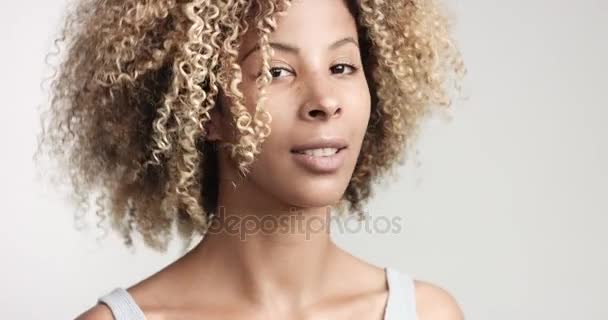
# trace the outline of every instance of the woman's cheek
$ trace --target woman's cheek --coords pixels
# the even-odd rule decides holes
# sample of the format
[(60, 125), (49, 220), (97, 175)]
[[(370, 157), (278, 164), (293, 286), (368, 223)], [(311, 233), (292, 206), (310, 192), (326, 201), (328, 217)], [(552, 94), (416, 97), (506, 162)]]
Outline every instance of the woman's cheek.
[(246, 80), (241, 83), (241, 91), (243, 95), (246, 107), (248, 111), (253, 112), (255, 109), (258, 94), (257, 89), (255, 82), (253, 82)]

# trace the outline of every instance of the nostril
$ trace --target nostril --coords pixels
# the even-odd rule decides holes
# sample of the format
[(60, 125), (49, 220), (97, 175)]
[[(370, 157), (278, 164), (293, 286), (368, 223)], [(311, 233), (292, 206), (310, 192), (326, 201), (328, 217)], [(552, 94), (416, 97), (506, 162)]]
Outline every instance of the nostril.
[(336, 116), (340, 116), (342, 112), (342, 108), (337, 105), (337, 103), (322, 103), (317, 106), (313, 107), (306, 107), (305, 113), (305, 117), (309, 119), (325, 119), (325, 120), (336, 117)]
[(313, 117), (317, 117), (320, 113), (321, 116), (323, 116), (324, 112), (320, 110), (313, 110), (308, 113)]

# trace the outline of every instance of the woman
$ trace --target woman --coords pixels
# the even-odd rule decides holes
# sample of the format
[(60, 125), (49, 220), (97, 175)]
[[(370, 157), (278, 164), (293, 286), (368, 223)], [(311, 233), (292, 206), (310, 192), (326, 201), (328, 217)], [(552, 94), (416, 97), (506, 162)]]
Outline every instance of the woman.
[(166, 250), (174, 224), (187, 249), (194, 237), (204, 235), (199, 243), (174, 263), (127, 289), (118, 288), (101, 297), (94, 307), (80, 315), (77, 319), (297, 319), (462, 319), (462, 311), (448, 292), (431, 283), (415, 280), (392, 268), (375, 266), (349, 254), (331, 242), (328, 225), (332, 211), (363, 216), (363, 206), (372, 194), (371, 184), (392, 171), (413, 139), (418, 121), (434, 105), (449, 105), (445, 84), (448, 74), (464, 74), (460, 58), (449, 38), (446, 22), (433, 0), (388, 1), (302, 0), (93, 0), (83, 1), (69, 17), (62, 37), (69, 49), (53, 85), (54, 97), (45, 138), (52, 153), (69, 165), (70, 178), (83, 206), (94, 186), (101, 185), (104, 193), (97, 199), (115, 230), (120, 231), (130, 246), (134, 234), (141, 235), (146, 245), (159, 250)]

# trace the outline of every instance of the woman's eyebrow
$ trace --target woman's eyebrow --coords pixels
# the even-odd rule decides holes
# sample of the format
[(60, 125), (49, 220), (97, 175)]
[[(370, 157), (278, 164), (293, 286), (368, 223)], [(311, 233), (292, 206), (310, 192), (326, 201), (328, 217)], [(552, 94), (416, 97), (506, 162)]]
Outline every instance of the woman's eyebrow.
[[(300, 49), (296, 46), (284, 43), (276, 42), (270, 42), (269, 44), (273, 49), (297, 55), (299, 53)], [(353, 37), (349, 36), (338, 40), (328, 46), (328, 50), (334, 50), (348, 43), (351, 43), (358, 47), (360, 46), (357, 41)], [(242, 63), (250, 55), (255, 51), (259, 50), (259, 45), (256, 45), (245, 54), (241, 60)]]

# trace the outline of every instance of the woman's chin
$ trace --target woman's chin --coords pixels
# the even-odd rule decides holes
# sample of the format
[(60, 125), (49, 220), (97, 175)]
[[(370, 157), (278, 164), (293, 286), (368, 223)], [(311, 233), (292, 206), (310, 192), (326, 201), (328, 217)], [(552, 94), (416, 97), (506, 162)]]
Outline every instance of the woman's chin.
[(301, 189), (296, 191), (290, 198), (290, 202), (295, 206), (302, 208), (315, 208), (332, 206), (338, 203), (343, 196), (344, 192), (344, 188), (334, 188), (330, 189), (320, 188), (314, 189)]
[[(263, 170), (255, 171), (251, 176), (254, 185), (268, 193), (281, 202), (299, 208), (313, 208), (333, 206), (337, 204), (342, 198), (348, 186), (349, 180), (351, 176), (342, 170), (333, 174), (311, 174), (307, 172), (303, 173), (289, 168), (291, 170)], [(259, 173), (264, 171), (264, 175)]]

